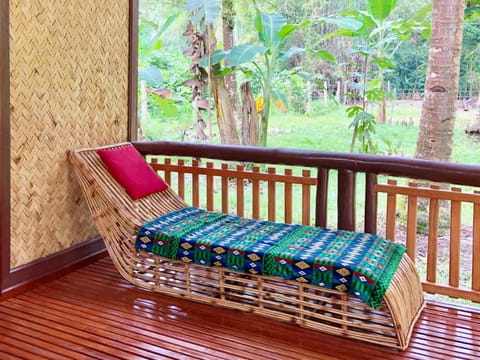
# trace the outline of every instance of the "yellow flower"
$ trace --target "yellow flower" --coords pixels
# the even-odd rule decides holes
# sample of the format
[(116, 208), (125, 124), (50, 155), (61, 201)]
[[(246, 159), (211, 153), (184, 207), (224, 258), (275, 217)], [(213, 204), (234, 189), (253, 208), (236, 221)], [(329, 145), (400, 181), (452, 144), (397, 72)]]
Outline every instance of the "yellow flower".
[(263, 109), (264, 101), (264, 100), (262, 96), (258, 96), (256, 99), (256, 109), (257, 113), (261, 113)]

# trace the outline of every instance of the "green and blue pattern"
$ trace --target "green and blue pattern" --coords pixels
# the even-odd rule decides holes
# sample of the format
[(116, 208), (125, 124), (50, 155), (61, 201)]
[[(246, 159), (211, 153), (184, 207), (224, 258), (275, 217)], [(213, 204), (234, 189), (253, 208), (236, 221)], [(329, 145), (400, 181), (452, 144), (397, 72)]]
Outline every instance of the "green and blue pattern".
[(236, 216), (206, 211), (192, 206), (164, 215), (144, 224), (137, 232), (136, 248), (165, 257), (207, 266), (223, 267), (240, 272), (259, 275), (275, 276), (346, 292), (359, 298), (372, 308), (378, 308), (405, 251), (404, 247), (371, 234), (319, 228), (308, 226), (247, 219)]

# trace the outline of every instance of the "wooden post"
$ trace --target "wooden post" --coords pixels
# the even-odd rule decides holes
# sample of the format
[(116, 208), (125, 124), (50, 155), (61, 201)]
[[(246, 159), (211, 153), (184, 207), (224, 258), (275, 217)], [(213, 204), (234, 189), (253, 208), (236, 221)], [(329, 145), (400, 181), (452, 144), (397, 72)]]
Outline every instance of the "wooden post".
[(327, 209), (328, 187), (328, 169), (324, 168), (318, 168), (317, 173), (316, 201), (316, 216), (315, 226), (323, 228), (327, 227)]
[(338, 171), (337, 188), (337, 225), (338, 229), (351, 231), (355, 231), (355, 172), (350, 170), (342, 169)]
[(366, 173), (365, 186), (366, 187), (365, 194), (365, 202), (364, 215), (365, 219), (364, 224), (364, 231), (368, 233), (377, 233), (377, 211), (378, 195), (375, 189), (377, 182), (377, 175), (374, 173)]
[[(302, 186), (302, 224), (305, 225), (310, 225), (310, 185), (306, 184), (305, 184), (303, 185)], [(310, 170), (304, 169), (302, 172), (302, 176), (308, 178), (310, 177)]]

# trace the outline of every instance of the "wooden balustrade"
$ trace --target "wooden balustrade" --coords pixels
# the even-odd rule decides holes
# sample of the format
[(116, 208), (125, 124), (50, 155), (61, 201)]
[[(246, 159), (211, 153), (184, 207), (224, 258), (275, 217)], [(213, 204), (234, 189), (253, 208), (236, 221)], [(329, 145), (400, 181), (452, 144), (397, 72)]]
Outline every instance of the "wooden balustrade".
[[(427, 292), (480, 302), (480, 196), (480, 166), (452, 164), (422, 160), (370, 155), (331, 153), (297, 150), (164, 142), (143, 142), (134, 144), (141, 153), (152, 156), (152, 164), (187, 202), (211, 210), (234, 213), (238, 215), (292, 223), (314, 224), (323, 227), (337, 227), (343, 229), (379, 233), (392, 241), (404, 241), (408, 254), (417, 264), (422, 275), (424, 288)], [(336, 222), (332, 223), (332, 217), (328, 210), (329, 197), (336, 194)], [(419, 219), (425, 212), (427, 217), (427, 234), (422, 236), (417, 229)], [(442, 217), (447, 217), (446, 235), (441, 235), (439, 227)], [(422, 184), (435, 182), (450, 185), (418, 185), (417, 178)], [(424, 211), (418, 207), (422, 201), (427, 204)], [(168, 156), (180, 157), (175, 164)], [(246, 167), (242, 164), (253, 162), (256, 166)], [(163, 162), (156, 160), (156, 155), (162, 155)], [(395, 180), (378, 175), (395, 176)], [(277, 164), (288, 165), (279, 170)], [(465, 190), (465, 186), (473, 186), (473, 190)], [(403, 233), (402, 239), (398, 239), (398, 232)], [(362, 230), (358, 226), (359, 222), (364, 224)], [(471, 209), (464, 212), (469, 203)]]
[[(480, 303), (480, 267), (478, 263), (480, 256), (479, 248), (480, 240), (480, 191), (463, 192), (461, 188), (455, 187), (442, 188), (438, 185), (432, 184), (427, 187), (411, 182), (406, 186), (398, 185), (397, 180), (390, 180), (384, 184), (376, 184), (375, 189), (376, 193), (387, 193), (387, 203), (385, 231), (386, 237), (392, 241), (396, 241), (396, 232), (399, 226), (405, 227), (407, 252), (414, 263), (419, 257), (417, 253), (417, 239), (419, 235), (417, 231), (418, 217), (420, 211), (426, 212), (428, 219), (426, 241), (427, 250), (424, 287), (426, 291), (433, 293), (472, 300)], [(448, 263), (442, 265), (447, 267), (447, 274), (439, 280), (439, 264), (440, 260), (439, 247), (439, 238), (445, 242), (443, 252), (448, 252)], [(407, 200), (405, 224), (397, 224), (398, 200), (401, 196), (405, 196)], [(473, 207), (472, 215), (468, 216), (462, 216), (462, 211), (467, 203)], [(447, 234), (440, 238), (440, 224), (442, 216), (447, 223), (442, 226)], [(472, 252), (461, 253), (462, 241), (470, 244), (463, 246)], [(423, 200), (429, 207), (424, 209), (418, 205)], [(459, 274), (464, 274), (464, 280), (462, 285)]]
[[(311, 175), (311, 170), (303, 169), (300, 175), (296, 175), (289, 167), (280, 174), (275, 167), (268, 167), (266, 171), (261, 171), (260, 166), (254, 166), (249, 170), (242, 164), (232, 165), (224, 162), (216, 165), (214, 162), (208, 161), (203, 164), (195, 158), (188, 164), (184, 159), (180, 159), (174, 164), (171, 158), (164, 158), (162, 163), (155, 156), (150, 163), (154, 169), (161, 172), (167, 182), (189, 203), (194, 206), (227, 213), (234, 213), (240, 216), (246, 216), (258, 219), (264, 218), (273, 221), (279, 221), (287, 223), (301, 223), (308, 226), (312, 223), (311, 210), (314, 203), (311, 188), (317, 184), (317, 179)], [(233, 208), (229, 202), (232, 197), (236, 197)], [(299, 209), (299, 215), (295, 219), (294, 210)], [(262, 203), (267, 212), (262, 216)], [(251, 192), (247, 200), (246, 191)], [(218, 190), (219, 197), (214, 199)], [(279, 186), (284, 186), (280, 191)]]

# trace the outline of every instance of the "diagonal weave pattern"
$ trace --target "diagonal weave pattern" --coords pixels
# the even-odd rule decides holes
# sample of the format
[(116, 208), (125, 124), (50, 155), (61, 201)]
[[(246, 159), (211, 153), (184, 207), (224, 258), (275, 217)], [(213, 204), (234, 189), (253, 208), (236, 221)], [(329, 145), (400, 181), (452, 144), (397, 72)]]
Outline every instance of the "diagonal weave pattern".
[(11, 165), (11, 268), (16, 267), (69, 247), (97, 234), (66, 156), (66, 149), (80, 146), (116, 142), (127, 138), (128, 88), (129, 0), (98, 1), (94, 0), (56, 1), (10, 0), (10, 8)]

